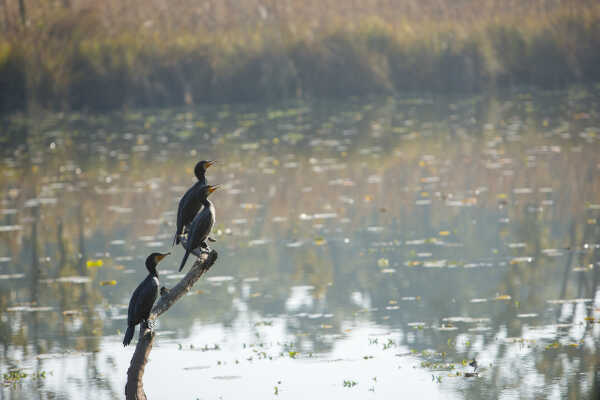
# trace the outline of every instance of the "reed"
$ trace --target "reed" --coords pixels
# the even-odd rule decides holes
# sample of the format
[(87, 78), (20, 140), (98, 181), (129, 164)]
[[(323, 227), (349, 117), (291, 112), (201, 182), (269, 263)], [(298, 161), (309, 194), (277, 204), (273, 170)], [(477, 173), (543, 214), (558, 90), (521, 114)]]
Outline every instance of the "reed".
[(159, 4), (134, 2), (126, 8), (115, 0), (100, 5), (84, 1), (68, 7), (37, 0), (26, 4), (39, 3), (28, 16), (24, 27), (15, 22), (16, 11), (5, 4), (3, 23), (4, 34), (0, 40), (0, 112), (23, 109), (32, 104), (54, 109), (80, 109), (103, 110), (126, 106), (143, 107), (175, 106), (190, 103), (213, 103), (271, 101), (293, 97), (342, 97), (371, 94), (395, 94), (422, 92), (475, 92), (518, 85), (556, 88), (575, 83), (600, 82), (600, 6), (593, 2), (581, 1), (562, 3), (541, 0), (518, 2), (507, 8), (498, 0), (450, 2), (411, 2), (385, 1), (349, 2), (330, 1), (310, 2), (290, 1), (285, 8), (277, 1), (240, 1), (240, 7), (226, 8), (227, 3), (205, 1), (197, 11), (192, 1), (183, 1), (164, 11)]

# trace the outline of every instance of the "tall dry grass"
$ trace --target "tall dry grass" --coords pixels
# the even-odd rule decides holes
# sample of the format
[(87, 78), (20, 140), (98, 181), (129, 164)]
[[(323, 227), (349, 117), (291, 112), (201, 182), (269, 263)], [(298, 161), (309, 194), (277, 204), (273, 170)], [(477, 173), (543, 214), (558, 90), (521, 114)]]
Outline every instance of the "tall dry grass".
[(374, 93), (392, 94), (423, 91), (468, 92), (515, 85), (534, 85), (546, 88), (554, 88), (577, 82), (600, 82), (600, 5), (590, 1), (428, 0), (308, 1), (246, 0), (238, 1), (115, 1), (93, 2), (89, 0), (51, 2), (44, 0), (25, 0), (27, 17), (23, 25), (16, 2), (4, 0), (0, 18), (4, 34), (0, 40), (0, 111), (21, 109), (32, 103), (51, 108), (104, 109), (126, 106), (160, 106), (199, 102), (268, 101), (297, 96), (341, 97)]

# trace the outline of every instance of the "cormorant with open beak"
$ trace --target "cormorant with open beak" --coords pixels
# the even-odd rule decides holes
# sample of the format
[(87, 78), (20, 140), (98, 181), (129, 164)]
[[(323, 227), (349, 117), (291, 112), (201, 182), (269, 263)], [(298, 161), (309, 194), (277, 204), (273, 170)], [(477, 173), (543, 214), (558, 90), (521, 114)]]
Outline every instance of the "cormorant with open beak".
[(218, 188), (218, 186), (204, 185), (200, 191), (200, 197), (203, 207), (199, 213), (194, 218), (190, 226), (188, 236), (186, 241), (184, 241), (184, 247), (186, 248), (186, 252), (182, 260), (179, 270), (180, 272), (182, 270), (190, 253), (195, 251), (196, 248), (201, 247), (208, 249), (206, 241), (215, 222), (215, 208), (211, 201), (208, 200), (208, 196)]
[(202, 205), (202, 201), (200, 197), (201, 188), (206, 185), (206, 180), (205, 173), (208, 168), (216, 162), (214, 161), (206, 161), (204, 160), (197, 163), (194, 170), (194, 173), (198, 180), (184, 195), (179, 202), (177, 217), (177, 228), (174, 239), (173, 245), (180, 243), (180, 236), (183, 232), (183, 229), (189, 225)]
[(135, 329), (136, 325), (143, 322), (147, 324), (150, 312), (158, 295), (159, 289), (159, 285), (158, 274), (156, 268), (158, 263), (165, 257), (171, 253), (153, 253), (147, 257), (145, 265), (149, 272), (147, 277), (140, 283), (133, 293), (129, 303), (128, 314), (128, 325), (122, 345), (126, 346), (131, 342)]

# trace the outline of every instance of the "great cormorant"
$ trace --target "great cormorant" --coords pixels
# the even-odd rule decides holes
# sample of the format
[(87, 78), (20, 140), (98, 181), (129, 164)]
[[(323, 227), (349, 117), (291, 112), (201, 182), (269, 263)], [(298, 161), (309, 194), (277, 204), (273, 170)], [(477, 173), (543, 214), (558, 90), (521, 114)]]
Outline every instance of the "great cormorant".
[(200, 197), (203, 207), (199, 213), (194, 218), (190, 226), (186, 243), (185, 241), (186, 252), (182, 260), (179, 270), (180, 272), (182, 270), (190, 253), (200, 246), (207, 248), (208, 247), (205, 242), (215, 222), (215, 208), (211, 201), (209, 201), (207, 197), (218, 188), (218, 186), (204, 185), (200, 191)]
[(177, 217), (177, 227), (174, 239), (173, 245), (180, 243), (180, 236), (183, 232), (184, 227), (187, 227), (193, 219), (196, 214), (201, 207), (200, 190), (206, 183), (206, 179), (205, 175), (206, 171), (216, 161), (206, 161), (204, 160), (197, 163), (194, 170), (194, 173), (198, 180), (184, 195), (179, 202)]
[(160, 254), (162, 253), (153, 253), (147, 257), (145, 264), (150, 274), (140, 283), (133, 293), (129, 303), (128, 314), (128, 325), (122, 345), (127, 346), (131, 341), (135, 330), (135, 326), (142, 322), (146, 323), (159, 291), (159, 282), (156, 267), (159, 262), (170, 253)]

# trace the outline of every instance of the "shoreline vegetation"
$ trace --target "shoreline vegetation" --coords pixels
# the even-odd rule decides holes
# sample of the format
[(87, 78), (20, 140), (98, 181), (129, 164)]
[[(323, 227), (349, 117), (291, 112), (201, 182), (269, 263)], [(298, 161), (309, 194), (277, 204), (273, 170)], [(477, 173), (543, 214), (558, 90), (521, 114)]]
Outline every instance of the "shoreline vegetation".
[(300, 97), (337, 98), (375, 94), (391, 95), (416, 92), (471, 93), (523, 85), (550, 89), (575, 84), (600, 83), (600, 5), (595, 1), (503, 0), (417, 1), (383, 0), (349, 1), (303, 1), (243, 0), (238, 4), (208, 0), (197, 2), (183, 0), (165, 5), (156, 1), (122, 3), (112, 0), (96, 5), (89, 0), (52, 2), (44, 0), (3, 0), (0, 10), (0, 113), (19, 111), (35, 107), (57, 110), (106, 110), (127, 107), (157, 107), (189, 104), (270, 101)]

